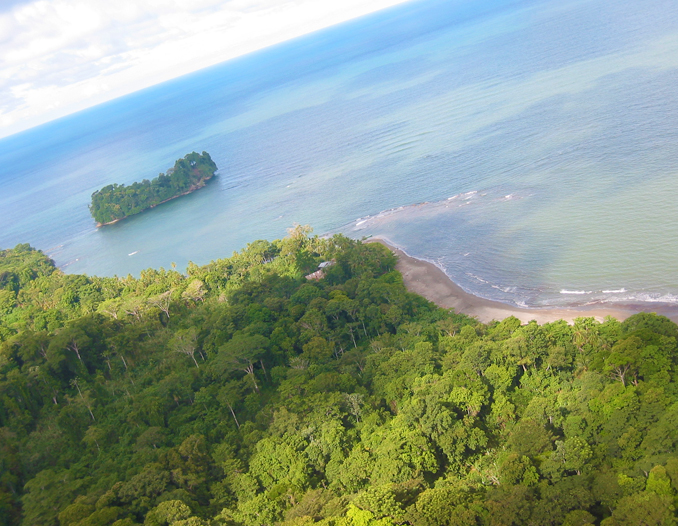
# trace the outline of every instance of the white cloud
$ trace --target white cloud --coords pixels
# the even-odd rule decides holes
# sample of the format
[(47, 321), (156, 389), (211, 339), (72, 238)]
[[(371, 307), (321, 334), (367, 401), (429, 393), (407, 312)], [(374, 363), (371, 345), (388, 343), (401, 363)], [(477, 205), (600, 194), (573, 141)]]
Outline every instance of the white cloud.
[(343, 0), (337, 3), (326, 0), (114, 0), (32, 0), (17, 3), (0, 13), (0, 136), (4, 136), (143, 88), (303, 34), (400, 3), (407, 0)]

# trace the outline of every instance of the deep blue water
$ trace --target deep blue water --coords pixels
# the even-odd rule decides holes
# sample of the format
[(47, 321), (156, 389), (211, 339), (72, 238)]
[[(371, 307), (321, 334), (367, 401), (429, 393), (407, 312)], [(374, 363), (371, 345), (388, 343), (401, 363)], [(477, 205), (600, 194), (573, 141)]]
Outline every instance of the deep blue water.
[[(226, 256), (256, 238), (280, 238), (293, 223), (311, 224), (317, 233), (341, 231), (354, 236), (384, 235), (413, 255), (437, 262), (465, 289), (483, 296), (524, 305), (581, 303), (591, 301), (678, 301), (678, 209), (674, 204), (678, 181), (678, 6), (670, 1), (444, 1), (425, 0), (411, 2), (189, 75), (0, 140), (0, 248), (27, 242), (49, 253), (66, 272), (108, 275), (137, 274), (142, 268), (199, 263)], [(205, 189), (109, 227), (96, 229), (87, 207), (92, 192), (105, 185), (152, 178), (189, 151), (209, 151), (221, 171)]]

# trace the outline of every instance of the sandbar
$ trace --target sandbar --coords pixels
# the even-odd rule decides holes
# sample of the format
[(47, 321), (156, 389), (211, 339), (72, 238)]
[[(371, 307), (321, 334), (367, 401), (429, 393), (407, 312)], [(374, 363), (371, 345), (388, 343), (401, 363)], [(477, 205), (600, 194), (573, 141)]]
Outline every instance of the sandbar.
[(366, 241), (381, 243), (398, 256), (396, 268), (402, 275), (407, 290), (420, 295), (439, 306), (447, 309), (451, 308), (458, 312), (474, 317), (484, 324), (496, 320), (502, 320), (513, 315), (524, 323), (534, 320), (541, 324), (561, 320), (571, 323), (577, 317), (592, 317), (601, 323), (608, 315), (621, 321), (638, 312), (653, 312), (665, 316), (678, 323), (678, 306), (667, 304), (648, 304), (644, 303), (609, 306), (594, 305), (578, 306), (566, 308), (523, 308), (476, 296), (465, 291), (448, 277), (443, 270), (432, 263), (409, 256), (403, 251), (391, 245), (382, 238), (375, 237)]

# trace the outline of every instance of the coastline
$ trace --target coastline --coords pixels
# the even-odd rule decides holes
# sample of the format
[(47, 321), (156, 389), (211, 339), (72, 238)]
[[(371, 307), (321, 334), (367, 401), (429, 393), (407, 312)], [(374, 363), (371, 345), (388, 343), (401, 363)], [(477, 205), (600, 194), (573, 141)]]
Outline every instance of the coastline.
[(666, 316), (674, 322), (678, 322), (678, 306), (662, 304), (650, 305), (640, 304), (617, 305), (608, 307), (596, 306), (578, 306), (566, 308), (523, 308), (476, 296), (465, 291), (455, 283), (438, 267), (432, 263), (407, 255), (404, 251), (393, 246), (382, 238), (375, 237), (366, 241), (382, 244), (398, 256), (396, 268), (402, 275), (407, 290), (422, 296), (428, 300), (443, 308), (452, 308), (457, 312), (477, 318), (480, 322), (488, 323), (494, 320), (502, 320), (510, 316), (514, 316), (524, 323), (534, 320), (541, 324), (562, 319), (570, 323), (577, 317), (592, 317), (601, 323), (608, 315), (621, 321), (632, 315), (641, 312), (652, 312)]

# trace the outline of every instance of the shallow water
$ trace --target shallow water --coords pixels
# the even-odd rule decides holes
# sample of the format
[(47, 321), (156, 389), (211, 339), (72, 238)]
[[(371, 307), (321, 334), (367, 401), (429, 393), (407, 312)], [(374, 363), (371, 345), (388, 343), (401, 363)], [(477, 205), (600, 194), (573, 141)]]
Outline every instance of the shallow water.
[[(179, 268), (228, 255), (256, 238), (280, 238), (293, 223), (311, 224), (317, 233), (340, 230), (352, 236), (383, 235), (414, 255), (438, 262), (466, 291), (521, 305), (560, 305), (598, 301), (678, 301), (678, 208), (673, 205), (678, 181), (678, 4), (666, 1), (507, 1), (458, 2), (425, 0), (412, 2), (181, 78), (0, 141), (0, 247), (27, 242), (48, 252), (66, 272), (121, 275), (176, 262)], [(106, 228), (96, 229), (87, 209), (92, 191), (112, 182), (125, 183), (154, 176), (190, 150), (210, 152), (220, 169), (218, 177), (202, 190)]]

